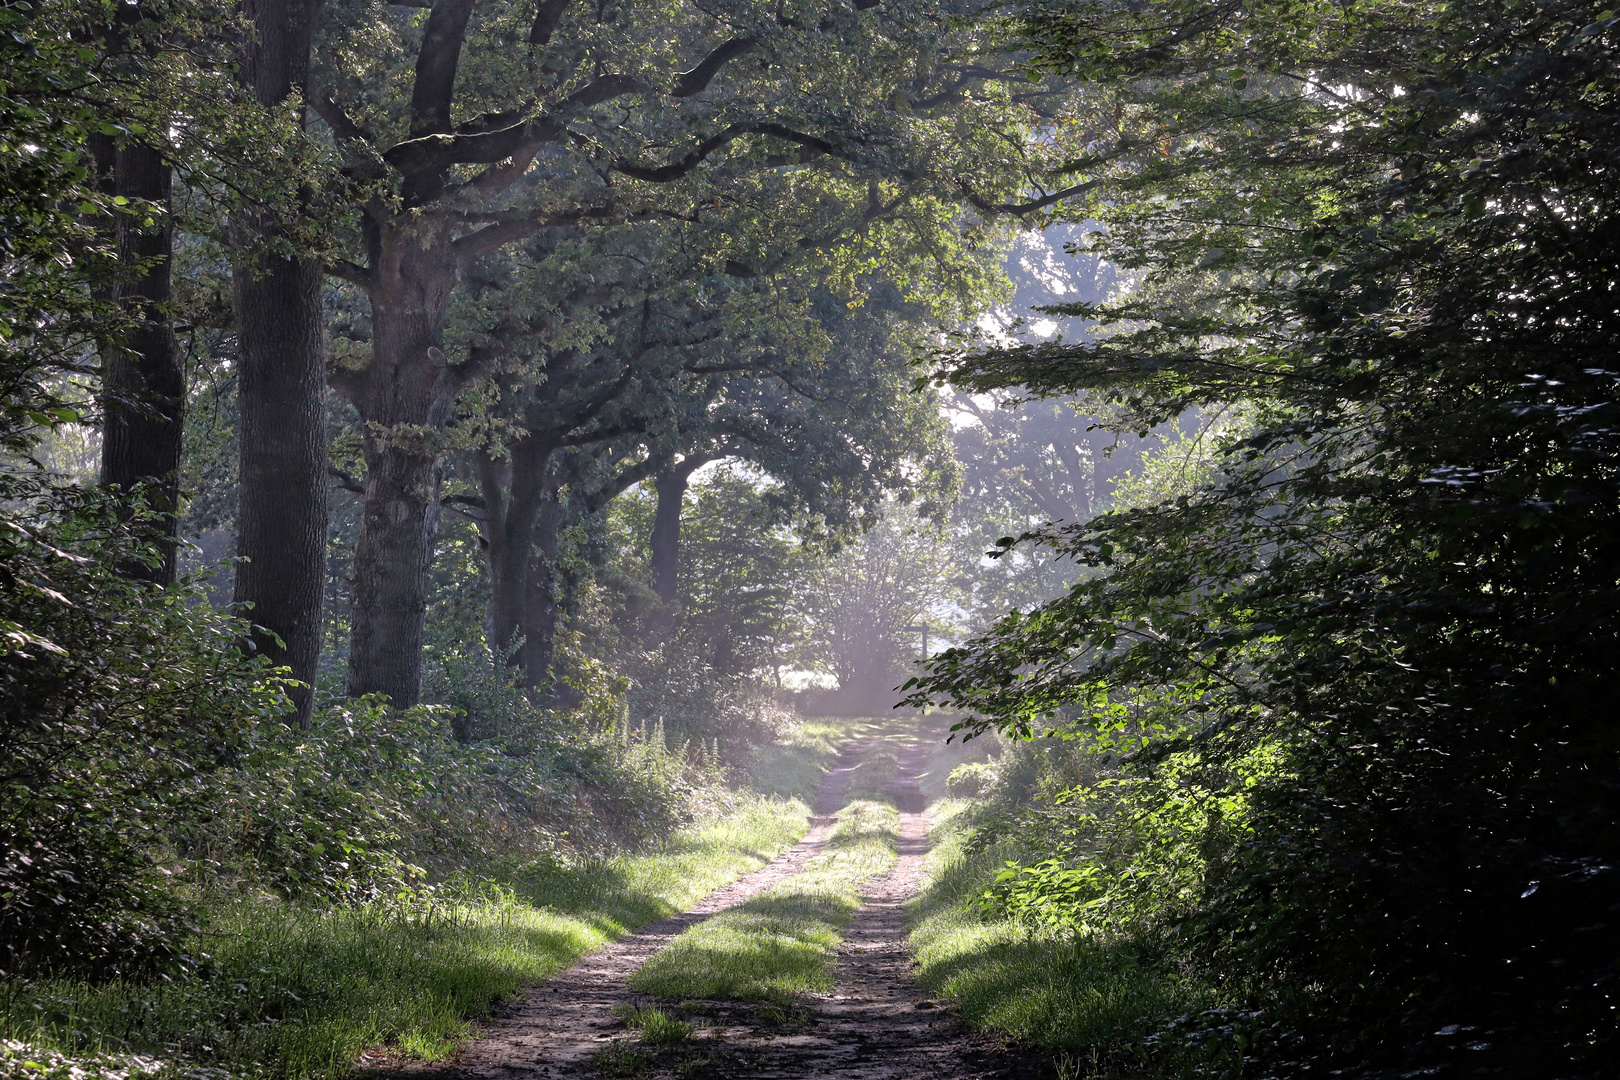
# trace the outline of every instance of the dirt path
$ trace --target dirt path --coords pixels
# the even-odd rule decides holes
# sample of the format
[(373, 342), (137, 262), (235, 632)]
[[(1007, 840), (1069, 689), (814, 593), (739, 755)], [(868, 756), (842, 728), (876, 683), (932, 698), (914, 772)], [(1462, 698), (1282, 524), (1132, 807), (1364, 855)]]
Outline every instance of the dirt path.
[(974, 1037), (933, 1002), (919, 999), (919, 989), (909, 976), (912, 962), (906, 939), (904, 903), (920, 889), (927, 847), (925, 801), (916, 784), (929, 748), (920, 743), (902, 754), (893, 791), (900, 813), (899, 859), (891, 871), (863, 887), (863, 903), (846, 930), (834, 994), (811, 997), (800, 1031), (773, 1030), (757, 1025), (727, 1030), (724, 1041), (743, 1050), (711, 1075), (763, 1080), (781, 1078), (837, 1078), (841, 1080), (960, 1080), (1017, 1075), (1021, 1070), (1011, 1056), (988, 1040)]
[(924, 744), (903, 753), (893, 790), (902, 814), (898, 861), (893, 870), (863, 887), (863, 903), (845, 933), (834, 994), (811, 996), (792, 1009), (727, 1002), (682, 1003), (685, 1013), (700, 1024), (697, 1038), (663, 1050), (645, 1049), (612, 1013), (615, 1006), (655, 1004), (655, 999), (628, 989), (629, 976), (676, 935), (796, 874), (820, 852), (844, 801), (843, 788), (866, 748), (862, 743), (846, 747), (819, 789), (810, 829), (800, 843), (770, 864), (713, 893), (686, 912), (651, 925), (591, 955), (520, 998), (483, 1027), (480, 1038), (447, 1065), (409, 1070), (414, 1076), (451, 1078), (630, 1077), (640, 1080), (669, 1077), (754, 1079), (823, 1077), (856, 1080), (964, 1080), (1015, 1075), (1021, 1071), (1003, 1051), (965, 1031), (918, 994), (908, 975), (911, 964), (904, 933), (904, 902), (918, 890), (927, 848), (924, 803), (915, 781), (928, 751)]

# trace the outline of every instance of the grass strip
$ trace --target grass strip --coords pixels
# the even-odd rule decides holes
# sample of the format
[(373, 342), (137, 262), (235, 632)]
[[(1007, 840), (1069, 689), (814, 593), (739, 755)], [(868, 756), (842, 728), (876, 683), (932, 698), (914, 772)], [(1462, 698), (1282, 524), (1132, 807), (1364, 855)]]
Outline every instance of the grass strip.
[(800, 873), (746, 903), (716, 915), (679, 936), (653, 956), (630, 980), (632, 988), (671, 1000), (716, 999), (783, 1001), (797, 994), (830, 991), (834, 985), (834, 951), (843, 938), (839, 935), (861, 903), (859, 888), (863, 881), (892, 867), (897, 857), (899, 816), (892, 804), (863, 798), (844, 807), (823, 851)]
[(1019, 853), (1003, 843), (970, 853), (966, 848), (970, 802), (962, 800), (935, 804), (927, 884), (913, 904), (911, 940), (919, 966), (917, 978), (931, 994), (953, 1000), (961, 1017), (974, 1027), (1033, 1046), (1064, 1050), (1097, 1049), (1106, 1056), (1127, 1053), (1168, 1021), (1220, 1005), (1212, 988), (1147, 961), (1134, 942), (1101, 943), (1034, 929), (1016, 921), (985, 916), (977, 901), (1003, 863)]
[(231, 1072), (300, 1080), (347, 1077), (362, 1050), (387, 1043), (409, 1058), (441, 1060), (467, 1038), (470, 1020), (486, 1013), (493, 1002), (547, 978), (585, 953), (645, 922), (682, 910), (714, 887), (768, 861), (803, 835), (809, 813), (803, 802), (744, 795), (735, 813), (678, 833), (657, 853), (622, 856), (590, 865), (534, 867), (451, 900), (386, 899), (354, 906), (318, 908), (263, 898), (235, 898), (211, 904), (198, 947), (209, 955), (196, 975), (151, 985), (114, 982), (94, 986), (59, 980), (5, 983), (0, 1039), (15, 1044), (0, 1055), (1, 1076), (13, 1051), (35, 1059), (107, 1054), (106, 1069), (127, 1068), (135, 1051), (176, 1066), (185, 1061)]

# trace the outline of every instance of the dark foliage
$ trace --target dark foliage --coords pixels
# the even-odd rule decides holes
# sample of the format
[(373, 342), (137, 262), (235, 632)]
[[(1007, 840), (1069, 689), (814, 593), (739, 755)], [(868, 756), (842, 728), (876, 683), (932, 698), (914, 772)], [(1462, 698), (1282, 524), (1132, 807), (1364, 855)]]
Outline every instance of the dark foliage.
[(1620, 281), (1616, 19), (1593, 4), (1492, 2), (1455, 5), (1172, 4), (1145, 10), (1079, 3), (1034, 11), (1029, 26), (1047, 64), (1102, 79), (1149, 143), (1120, 148), (1106, 253), (1147, 275), (1140, 294), (1108, 308), (1066, 311), (1100, 318), (1114, 330), (1094, 344), (1038, 346), (965, 358), (951, 377), (966, 388), (1103, 389), (1129, 408), (1140, 431), (1191, 406), (1247, 401), (1252, 423), (1224, 446), (1225, 474), (1190, 496), (1032, 536), (1106, 572), (938, 660), (917, 695), (952, 701), (1011, 731), (1053, 716), (1150, 735), (1133, 768), (1234, 800), (1211, 814), (1198, 897), (1181, 926), (1206, 969), (1309, 1036), (1271, 1062), (1284, 1073), (1322, 1056), (1350, 1070), (1427, 1069), (1529, 1076), (1611, 1075), (1620, 931), (1620, 773), (1615, 769), (1620, 530), (1616, 281)]
[(267, 670), (234, 647), (244, 626), (213, 611), (188, 584), (162, 591), (112, 574), (121, 560), (157, 558), (157, 549), (121, 519), (124, 507), (97, 493), (10, 483), (3, 492), (13, 506), (0, 537), (0, 747), (0, 971), (12, 975), (48, 969), (92, 976), (148, 974), (186, 961), (178, 951), (186, 908), (164, 887), (163, 842), (177, 823), (209, 814), (210, 775), (228, 759), (251, 723), (274, 717), (285, 702)]

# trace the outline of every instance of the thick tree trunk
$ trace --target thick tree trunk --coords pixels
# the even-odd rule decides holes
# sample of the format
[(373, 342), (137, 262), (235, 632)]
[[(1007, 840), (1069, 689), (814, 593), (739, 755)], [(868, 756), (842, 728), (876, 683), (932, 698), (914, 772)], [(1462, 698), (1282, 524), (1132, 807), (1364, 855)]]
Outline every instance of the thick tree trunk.
[(447, 300), (458, 276), (447, 233), (408, 225), (388, 229), (380, 239), (372, 297), (373, 359), (350, 394), (365, 425), (363, 451), (367, 469), (365, 501), (355, 553), (348, 692), (352, 696), (370, 693), (384, 694), (399, 708), (418, 702), (428, 579), (438, 528), (443, 432), (457, 396), (456, 376), (447, 366), (442, 349)]
[[(328, 514), (326, 387), (322, 265), (312, 258), (269, 256), (255, 249), (276, 232), (273, 223), (244, 216), (235, 223), (236, 254), (233, 285), (239, 352), (240, 441), (238, 522), (234, 601), (251, 606), (255, 646), (306, 686), (294, 693), (292, 722), (302, 726), (310, 719), (320, 647)], [(318, 0), (244, 0), (243, 13), (252, 30), (242, 52), (241, 77), (262, 107), (276, 107), (306, 85)]]
[(435, 457), (401, 452), (398, 448), (376, 446), (377, 440), (368, 438), (365, 456), (367, 471), (365, 501), (354, 558), (353, 606), (348, 689), (351, 698), (375, 692), (386, 696), (396, 707), (410, 707), (419, 700), (428, 576), (437, 535), (441, 471)]
[[(480, 457), (480, 479), (487, 515), (485, 535), (492, 590), (490, 615), (491, 641), (521, 672), (521, 683), (531, 689), (546, 684), (555, 651), (555, 636), (566, 604), (569, 585), (558, 565), (562, 525), (570, 509), (560, 499), (563, 484), (574, 484), (587, 469), (580, 467), (589, 450), (566, 451), (555, 436), (548, 440), (532, 435), (513, 446), (507, 460)], [(644, 465), (636, 465), (624, 470), (602, 486), (578, 495), (571, 509), (589, 516), (646, 476)], [(538, 410), (531, 410), (527, 418), (535, 430), (541, 428)], [(520, 635), (522, 648), (510, 648)], [(563, 425), (553, 425), (552, 432), (563, 430)]]
[(653, 590), (662, 603), (671, 610), (677, 601), (679, 590), (678, 565), (682, 507), (687, 486), (687, 477), (674, 469), (663, 469), (656, 474), (654, 483), (657, 499), (653, 526), (650, 541), (650, 565)]
[[(521, 657), (524, 685), (532, 689), (548, 685), (555, 653), (556, 636), (562, 611), (563, 587), (559, 564), (561, 532), (565, 509), (554, 484), (542, 503), (535, 523), (533, 547), (525, 585), (522, 631), (524, 635)], [(556, 701), (566, 701), (567, 695), (560, 686), (550, 685), (547, 696)]]
[(308, 259), (239, 259), (234, 276), (235, 309), (240, 345), (239, 378), (240, 440), (237, 542), (234, 601), (250, 605), (257, 648), (305, 685), (293, 693), (293, 724), (307, 725), (313, 706), (313, 684), (319, 663), (328, 520), (327, 437), (321, 266)]
[[(171, 300), (172, 226), (166, 222), (151, 228), (142, 227), (132, 215), (124, 215), (117, 224), (119, 268), (123, 275), (114, 290), (135, 321), (132, 331), (104, 354), (102, 381), (104, 418), (101, 481), (106, 486), (127, 490), (138, 484), (145, 484), (149, 509), (157, 513), (161, 560), (156, 565), (134, 562), (122, 569), (127, 575), (165, 586), (174, 581), (185, 392), (184, 371), (166, 305)], [(158, 150), (133, 143), (117, 149), (113, 171), (116, 193), (127, 198), (165, 207), (170, 197), (171, 169)]]

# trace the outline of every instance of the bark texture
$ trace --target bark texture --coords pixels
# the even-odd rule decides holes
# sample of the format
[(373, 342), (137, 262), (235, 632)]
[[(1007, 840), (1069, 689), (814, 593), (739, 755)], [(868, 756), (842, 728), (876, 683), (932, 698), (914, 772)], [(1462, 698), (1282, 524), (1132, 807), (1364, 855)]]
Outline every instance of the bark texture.
[(557, 633), (561, 616), (564, 587), (559, 564), (561, 533), (565, 509), (555, 489), (542, 505), (536, 523), (533, 548), (525, 590), (522, 628), (524, 635), (522, 658), (525, 685), (531, 688), (545, 688), (551, 700), (567, 704), (574, 703), (570, 695), (550, 681)]
[[(559, 480), (557, 447), (531, 438), (516, 442), (503, 462), (480, 454), (480, 477), (487, 515), (485, 533), (491, 585), (491, 614), (492, 640), (497, 650), (506, 655), (510, 664), (523, 668), (523, 685), (534, 686), (543, 678), (549, 655), (543, 657), (543, 665), (536, 669), (532, 635), (525, 632), (526, 612), (531, 606), (530, 576), (534, 561), (536, 530), (543, 513), (556, 504)], [(513, 645), (521, 634), (524, 645), (514, 650)]]
[[(262, 243), (277, 236), (275, 222), (248, 216), (235, 222), (234, 304), (240, 345), (239, 400), (241, 412), (237, 554), (244, 561), (236, 568), (234, 600), (251, 605), (255, 646), (306, 686), (294, 693), (293, 723), (307, 724), (313, 704), (313, 685), (319, 661), (328, 520), (326, 366), (322, 297), (323, 267), (316, 259), (265, 254)], [(319, 0), (246, 0), (242, 10), (253, 30), (242, 52), (241, 77), (262, 107), (275, 107), (305, 88)]]
[(286, 665), (304, 686), (294, 693), (294, 723), (307, 724), (313, 704), (312, 686), (319, 664), (328, 520), (327, 437), (321, 267), (307, 259), (269, 257), (239, 261), (235, 275), (235, 309), (241, 349), (239, 374), (240, 440), (237, 554), (234, 600), (251, 606), (255, 645), (278, 665)]
[[(531, 433), (511, 445), (504, 460), (480, 454), (478, 469), (486, 516), (483, 534), (492, 589), (489, 624), (493, 642), (521, 672), (521, 684), (533, 690), (548, 684), (555, 651), (555, 639), (569, 585), (562, 575), (559, 560), (562, 527), (571, 514), (596, 515), (614, 498), (652, 474), (651, 462), (633, 462), (589, 483), (585, 477), (608, 449), (601, 445), (588, 449), (568, 446), (567, 424), (554, 424), (543, 437), (544, 401), (526, 412)], [(566, 505), (561, 494), (565, 485), (570, 493)], [(521, 636), (521, 647), (511, 648)]]
[(364, 502), (355, 554), (348, 693), (353, 696), (376, 692), (385, 695), (399, 708), (418, 702), (428, 579), (438, 530), (444, 430), (461, 387), (461, 373), (447, 364), (442, 348), (447, 302), (460, 273), (447, 231), (436, 227), (404, 228), (396, 226), (373, 233), (378, 242), (371, 285), (373, 362), (342, 384), (365, 424), (363, 451), (367, 469)]
[[(167, 208), (171, 184), (171, 168), (157, 149), (133, 143), (115, 149), (111, 176), (115, 192), (138, 204), (135, 212), (121, 215), (116, 225), (119, 277), (112, 292), (126, 307), (134, 323), (131, 331), (103, 352), (102, 386), (104, 419), (101, 483), (126, 491), (144, 484), (148, 508), (156, 513), (161, 557), (156, 566), (136, 561), (120, 569), (129, 576), (165, 586), (173, 582), (185, 396), (184, 370), (167, 308), (171, 295), (172, 227), (166, 219), (149, 228), (142, 220), (142, 203)], [(106, 157), (106, 148), (100, 147), (94, 156)]]

